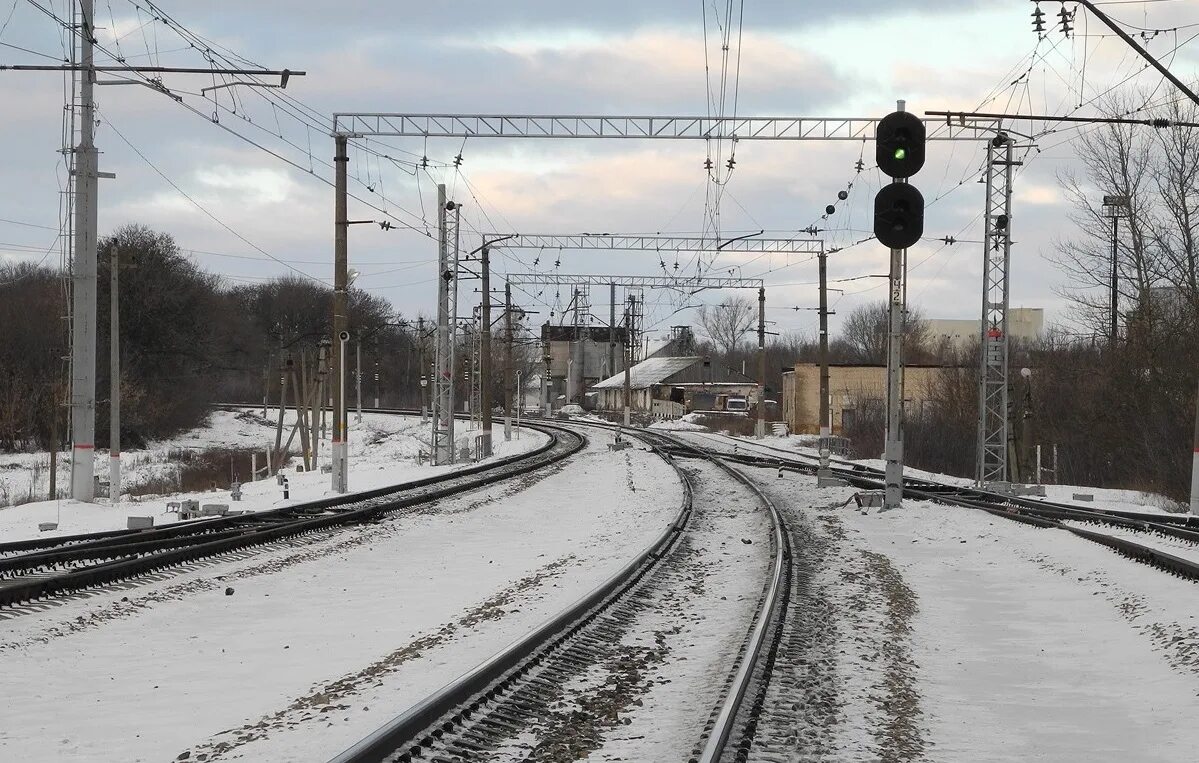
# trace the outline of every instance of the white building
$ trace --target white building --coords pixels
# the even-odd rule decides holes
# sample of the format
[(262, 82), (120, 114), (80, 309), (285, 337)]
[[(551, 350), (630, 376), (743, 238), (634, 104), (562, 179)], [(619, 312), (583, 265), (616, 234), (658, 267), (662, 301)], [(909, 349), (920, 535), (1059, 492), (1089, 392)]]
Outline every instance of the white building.
[[(981, 331), (981, 320), (928, 319), (927, 323), (929, 328), (929, 343), (935, 347), (946, 341), (954, 349), (960, 350), (968, 348), (972, 343), (978, 341)], [(1034, 341), (1039, 338), (1044, 328), (1044, 310), (1040, 308), (1009, 308), (1008, 313), (1008, 330), (1009, 338)]]

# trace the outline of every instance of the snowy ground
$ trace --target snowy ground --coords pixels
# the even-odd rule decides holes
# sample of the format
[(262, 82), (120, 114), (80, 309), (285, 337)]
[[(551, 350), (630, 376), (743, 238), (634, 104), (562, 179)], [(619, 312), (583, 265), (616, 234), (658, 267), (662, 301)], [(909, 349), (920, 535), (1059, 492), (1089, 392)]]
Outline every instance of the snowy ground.
[[(583, 690), (554, 714), (568, 720), (572, 738), (602, 737), (588, 760), (664, 761), (687, 760), (702, 737), (737, 662), (774, 561), (769, 518), (752, 492), (707, 462), (689, 461), (682, 463), (693, 479), (695, 512), (686, 533), (645, 596), (644, 609), (621, 641), (615, 659), (580, 683)], [(598, 705), (605, 708), (604, 718), (577, 717), (579, 707), (593, 708)], [(602, 704), (595, 700), (611, 696), (618, 701)], [(522, 755), (495, 759), (525, 760)]]
[(260, 551), (194, 564), (159, 580), (49, 604), (44, 611), (7, 619), (0, 637), (0, 660), (4, 667), (5, 702), (0, 707), (0, 760), (121, 761), (210, 760), (291, 761), (325, 760), (576, 600), (646, 547), (675, 516), (683, 495), (671, 467), (646, 450), (607, 451), (599, 436), (587, 450), (554, 467), (372, 525), (296, 539)]
[(803, 525), (804, 547), (796, 553), (819, 560), (803, 597), (803, 631), (793, 681), (773, 701), (780, 717), (760, 727), (774, 744), (750, 759), (772, 760), (1085, 761), (1190, 761), (1199, 742), (1199, 726), (1185, 721), (1199, 713), (1199, 605), (1195, 584), (1127, 559), (1103, 547), (1055, 530), (1043, 530), (975, 511), (909, 501), (898, 511), (864, 515), (845, 506), (852, 489), (816, 490), (811, 477), (751, 469)]
[[(1066, 485), (1046, 485), (1046, 500), (1075, 505), (1079, 507), (1143, 512), (1152, 514), (1175, 513), (1183, 508), (1175, 501), (1160, 495), (1138, 491)], [(819, 456), (816, 437), (809, 435), (767, 436), (761, 439), (733, 437), (728, 435), (693, 430), (689, 427), (679, 427), (679, 433), (699, 444), (720, 449), (731, 450), (734, 445), (746, 452), (759, 452), (765, 455), (777, 454), (781, 451), (815, 458)], [(904, 475), (950, 485), (973, 486), (973, 479), (936, 473), (905, 466)], [(885, 468), (885, 461), (878, 459), (856, 459), (853, 463), (881, 470)], [(1074, 500), (1075, 494), (1091, 495), (1092, 501)]]
[[(115, 507), (105, 498), (91, 505), (66, 499), (29, 503), (0, 509), (0, 541), (125, 528), (128, 516), (153, 516), (157, 526), (177, 521), (178, 514), (167, 512), (167, 502), (193, 498), (204, 503), (227, 503), (231, 509), (256, 511), (311, 501), (334, 495), (330, 475), (317, 471), (297, 473), (298, 458), (285, 470), (289, 484), (289, 498), (284, 500), (281, 488), (273, 478), (242, 485), (243, 501), (233, 503), (228, 490), (128, 497)], [(353, 492), (392, 485), (458, 468), (452, 465), (438, 467), (417, 464), (418, 451), (427, 450), (429, 426), (415, 416), (365, 413), (361, 424), (355, 424), (351, 415), (349, 489)], [(178, 471), (178, 463), (167, 461), (168, 452), (175, 449), (250, 448), (273, 444), (274, 425), (261, 417), (258, 413), (213, 412), (206, 426), (143, 450), (123, 453), (123, 484), (128, 487)], [(506, 442), (501, 435), (495, 439), (493, 459), (539, 447), (546, 439), (541, 433), (521, 428), (519, 437)], [(97, 472), (107, 476), (108, 453), (97, 457)], [(321, 464), (328, 464), (329, 442), (325, 439), (318, 453)], [(59, 522), (56, 531), (39, 532), (38, 523)], [(457, 435), (470, 437), (466, 422), (458, 422)], [(60, 474), (60, 484), (69, 483), (69, 469)], [(33, 457), (28, 454), (7, 454), (4, 459)]]

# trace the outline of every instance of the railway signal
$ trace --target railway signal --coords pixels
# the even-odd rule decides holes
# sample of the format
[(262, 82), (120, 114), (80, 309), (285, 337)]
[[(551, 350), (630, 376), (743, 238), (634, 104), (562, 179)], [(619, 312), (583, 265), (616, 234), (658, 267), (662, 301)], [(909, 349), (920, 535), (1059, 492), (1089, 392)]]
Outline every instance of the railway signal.
[(906, 249), (918, 242), (923, 232), (924, 198), (907, 180), (921, 169), (925, 160), (926, 131), (923, 123), (916, 115), (904, 111), (904, 103), (900, 100), (897, 110), (880, 120), (876, 129), (876, 160), (880, 169), (896, 181), (878, 191), (875, 200), (874, 234), (880, 242), (890, 249), (887, 370), (887, 420), (884, 453), (886, 463), (883, 511), (900, 507), (902, 498), (903, 460), (902, 411), (903, 368), (902, 363), (902, 327), (906, 312), (904, 279), (906, 268)]
[(914, 114), (904, 111), (896, 111), (879, 120), (876, 130), (876, 163), (884, 173), (893, 178), (906, 178), (915, 175), (923, 166), (925, 159), (926, 130), (923, 122)]
[(874, 232), (880, 243), (892, 249), (904, 249), (916, 243), (923, 234), (924, 201), (920, 191), (906, 181), (923, 167), (925, 160), (926, 131), (923, 123), (916, 115), (903, 111), (896, 111), (880, 120), (876, 132), (876, 161), (882, 172), (897, 180), (878, 191), (875, 200)]
[(924, 201), (922, 194), (914, 186), (900, 182), (894, 182), (881, 189), (875, 197), (875, 210), (874, 233), (879, 242), (892, 249), (905, 249), (917, 243), (923, 234), (923, 223)]

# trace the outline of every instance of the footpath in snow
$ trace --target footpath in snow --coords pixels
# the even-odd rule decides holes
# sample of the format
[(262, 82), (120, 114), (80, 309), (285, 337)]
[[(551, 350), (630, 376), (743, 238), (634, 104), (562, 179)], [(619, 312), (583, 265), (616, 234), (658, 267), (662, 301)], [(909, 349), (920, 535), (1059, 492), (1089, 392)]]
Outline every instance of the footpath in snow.
[[(225, 503), (233, 510), (262, 511), (334, 496), (329, 473), (297, 471), (298, 457), (284, 471), (289, 483), (289, 497), (284, 500), (282, 489), (273, 477), (242, 484), (242, 500), (234, 503), (228, 490), (125, 497), (116, 507), (103, 497), (95, 503), (81, 503), (67, 499), (35, 502), (0, 508), (0, 541), (83, 533), (126, 528), (128, 516), (152, 516), (156, 526), (178, 521), (177, 513), (167, 513), (167, 503), (189, 499), (205, 503)], [(428, 450), (429, 426), (418, 417), (364, 412), (362, 424), (355, 423), (351, 412), (349, 485), (351, 493), (394, 485), (460, 468), (461, 464), (436, 467), (418, 464), (418, 452)], [(261, 448), (274, 441), (274, 424), (254, 411), (235, 412), (214, 410), (205, 426), (141, 451), (125, 452), (123, 483), (126, 489), (174, 475), (180, 465), (167, 459), (170, 452), (182, 449), (204, 450), (218, 448), (236, 449)], [(510, 442), (502, 438), (502, 428), (497, 428), (493, 459), (537, 448), (546, 442), (546, 435), (524, 428)], [(97, 474), (107, 475), (108, 453), (102, 450), (97, 456)], [(324, 440), (318, 454), (321, 464), (328, 464), (329, 440)], [(57, 530), (42, 532), (37, 527), (44, 522), (58, 522)], [(2, 458), (27, 461), (32, 454), (8, 454)], [(69, 469), (61, 473), (59, 485), (69, 484)], [(458, 422), (458, 435), (467, 435), (466, 422)], [(10, 476), (20, 470), (10, 469)]]

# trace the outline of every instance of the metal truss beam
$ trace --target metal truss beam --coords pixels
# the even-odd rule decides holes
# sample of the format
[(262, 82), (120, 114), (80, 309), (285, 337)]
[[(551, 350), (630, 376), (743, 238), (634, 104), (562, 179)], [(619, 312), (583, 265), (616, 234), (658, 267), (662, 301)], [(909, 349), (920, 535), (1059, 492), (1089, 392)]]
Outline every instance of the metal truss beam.
[(739, 238), (722, 241), (709, 237), (649, 235), (574, 234), (570, 235), (538, 234), (515, 234), (511, 235), (486, 233), (482, 236), (485, 241), (496, 241), (488, 245), (492, 249), (508, 248), (525, 249), (566, 249), (585, 250), (589, 249), (645, 251), (692, 252), (737, 252), (820, 253), (824, 242), (814, 239), (759, 238)]
[[(333, 134), (355, 137), (539, 138), (576, 139), (616, 138), (635, 139), (707, 140), (716, 139), (767, 141), (836, 140), (873, 140), (878, 118), (649, 116), (446, 114), (387, 113), (359, 112), (334, 114)], [(927, 120), (928, 139), (939, 141), (975, 141), (991, 137), (1000, 126), (1001, 119), (951, 124), (944, 120)]]
[(764, 284), (763, 279), (753, 278), (723, 278), (648, 276), (622, 276), (579, 274), (544, 274), (522, 273), (506, 275), (506, 280), (513, 285), (528, 284), (582, 286), (599, 286), (614, 285), (627, 288), (673, 288), (689, 290), (698, 290), (720, 288), (762, 288)]

